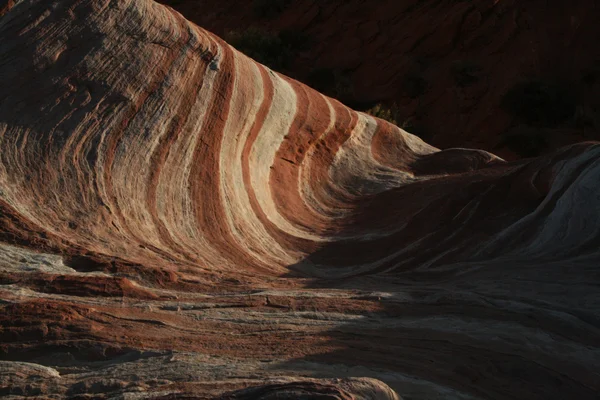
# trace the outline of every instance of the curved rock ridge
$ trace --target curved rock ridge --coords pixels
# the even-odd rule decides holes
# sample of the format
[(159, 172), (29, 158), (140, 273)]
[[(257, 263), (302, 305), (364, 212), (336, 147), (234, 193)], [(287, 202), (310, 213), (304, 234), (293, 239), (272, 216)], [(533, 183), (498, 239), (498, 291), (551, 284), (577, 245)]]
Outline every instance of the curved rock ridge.
[(600, 250), (600, 146), (596, 143), (577, 144), (544, 157), (509, 163), (483, 150), (437, 149), (392, 124), (353, 110), (244, 56), (219, 38), (189, 22), (172, 9), (147, 0), (24, 0), (10, 3), (9, 11), (0, 18), (0, 220), (1, 394), (16, 396), (129, 396), (133, 398), (292, 398), (300, 396), (347, 399), (396, 399), (398, 393), (409, 398), (594, 398), (600, 389), (600, 297), (598, 293)]
[[(281, 39), (285, 44), (290, 36), (292, 49), (280, 59), (270, 57), (249, 43), (237, 42), (246, 49), (285, 69), (286, 73), (360, 107), (368, 108), (382, 101), (390, 106), (397, 119), (410, 126), (426, 141), (440, 148), (459, 147), (482, 148), (509, 159), (540, 155), (583, 140), (598, 140), (600, 99), (600, 49), (597, 45), (600, 10), (595, 0), (581, 0), (576, 3), (506, 0), (439, 1), (435, 0), (334, 0), (254, 1), (251, 7), (241, 9), (237, 0), (206, 0), (202, 1), (158, 0), (181, 12), (185, 17), (216, 34), (228, 36), (230, 31), (264, 30), (265, 34), (282, 32)], [(540, 87), (540, 98), (561, 102), (555, 108), (529, 102), (523, 91), (524, 99), (507, 102), (505, 95), (519, 90), (525, 82)], [(541, 115), (545, 111), (550, 114), (534, 123), (525, 115)], [(567, 118), (578, 107), (576, 123)], [(302, 39), (303, 48), (293, 51), (298, 39)]]
[(140, 260), (155, 256), (216, 268), (234, 269), (241, 267), (277, 273), (331, 243), (387, 236), (412, 214), (381, 218), (354, 228), (360, 203), (382, 191), (432, 179), (437, 175), (473, 169), (497, 159), (488, 153), (454, 150), (449, 154), (433, 155), (437, 150), (396, 127), (350, 109), (247, 58), (216, 37), (191, 24), (170, 9), (148, 1), (96, 2), (21, 3), (3, 22), (5, 72), (2, 114), (2, 148), (15, 150), (2, 153), (2, 199), (15, 212), (51, 236), (97, 252)]
[[(485, 168), (503, 161), (483, 151), (454, 149), (441, 152), (395, 126), (354, 111), (245, 57), (215, 36), (195, 26), (170, 9), (148, 1), (122, 2), (45, 3), (23, 2), (3, 22), (5, 72), (4, 77), (1, 135), (2, 157), (2, 199), (16, 213), (51, 236), (86, 249), (139, 261), (154, 258), (230, 270), (241, 268), (280, 274), (290, 265), (310, 274), (329, 276), (398, 269), (407, 259), (422, 258), (411, 265), (428, 265), (443, 257), (445, 262), (465, 259), (464, 253), (493, 253), (498, 232), (511, 226), (540, 206), (550, 193), (573, 183), (557, 181), (558, 168), (525, 163)], [(564, 169), (582, 169), (581, 176), (595, 172), (595, 148), (564, 163)], [(520, 192), (506, 191), (505, 183), (523, 182)], [(484, 203), (494, 201), (502, 210), (490, 210)], [(473, 229), (485, 231), (477, 238)]]

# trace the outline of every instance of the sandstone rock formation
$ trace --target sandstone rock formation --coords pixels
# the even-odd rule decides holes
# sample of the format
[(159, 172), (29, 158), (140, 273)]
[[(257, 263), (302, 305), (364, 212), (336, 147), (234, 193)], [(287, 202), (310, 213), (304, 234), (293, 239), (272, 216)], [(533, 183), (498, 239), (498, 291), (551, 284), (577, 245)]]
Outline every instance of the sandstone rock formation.
[(395, 126), (353, 110), (251, 60), (214, 35), (190, 23), (172, 9), (147, 0), (19, 0), (0, 19), (0, 395), (57, 398), (294, 398), (302, 396), (343, 399), (475, 399), (593, 399), (600, 389), (600, 306), (599, 277), (600, 145), (582, 142), (541, 158), (509, 163), (485, 151), (462, 149), (439, 150)]
[[(367, 107), (374, 102), (397, 102), (399, 109), (399, 122), (413, 127), (421, 137), (438, 147), (467, 146), (493, 151), (505, 158), (526, 157), (584, 140), (600, 140), (600, 32), (597, 22), (600, 18), (600, 6), (596, 0), (569, 2), (534, 0), (479, 0), (457, 1), (421, 0), (293, 0), (250, 0), (248, 7), (240, 7), (237, 0), (159, 0), (172, 6), (194, 22), (219, 35), (257, 27), (276, 34), (283, 31), (305, 38), (307, 46), (296, 53), (287, 70), (299, 79), (324, 90), (329, 89), (343, 100)], [(566, 113), (572, 117), (550, 126), (530, 126), (502, 107), (504, 95), (520, 83), (534, 80), (543, 83), (540, 95), (554, 87), (565, 88), (575, 109)], [(321, 82), (318, 76), (331, 76), (329, 81)]]

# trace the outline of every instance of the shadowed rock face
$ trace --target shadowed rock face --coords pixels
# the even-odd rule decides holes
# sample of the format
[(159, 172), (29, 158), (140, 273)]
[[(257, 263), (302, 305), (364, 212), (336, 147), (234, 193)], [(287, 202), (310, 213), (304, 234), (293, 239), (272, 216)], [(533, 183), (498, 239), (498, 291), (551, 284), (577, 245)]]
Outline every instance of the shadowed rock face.
[(510, 163), (481, 150), (437, 149), (395, 126), (353, 110), (255, 62), (169, 8), (150, 1), (67, 0), (59, 1), (24, 0), (8, 6), (0, 21), (0, 241), (0, 394), (13, 396), (171, 398), (291, 398), (320, 395), (332, 399), (458, 398), (527, 399), (595, 398), (600, 389), (599, 278), (600, 145), (591, 142), (575, 145), (542, 158)]

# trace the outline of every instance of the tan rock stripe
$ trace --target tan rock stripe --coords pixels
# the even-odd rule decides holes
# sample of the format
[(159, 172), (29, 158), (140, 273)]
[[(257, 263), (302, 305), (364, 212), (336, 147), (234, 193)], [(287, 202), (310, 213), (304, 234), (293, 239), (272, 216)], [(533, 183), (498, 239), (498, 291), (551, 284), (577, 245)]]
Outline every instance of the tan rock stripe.
[(270, 183), (275, 203), (283, 216), (291, 223), (306, 231), (318, 234), (330, 224), (331, 220), (319, 214), (315, 213), (313, 209), (307, 207), (306, 202), (299, 190), (299, 180), (301, 168), (305, 160), (308, 149), (328, 131), (330, 119), (329, 109), (323, 97), (305, 86), (295, 81), (288, 79), (298, 98), (298, 107), (297, 112), (288, 134), (276, 154), (270, 178)]
[(130, 123), (143, 106), (145, 102), (164, 82), (168, 75), (169, 71), (180, 55), (186, 41), (186, 37), (184, 36), (177, 42), (177, 51), (165, 52), (162, 60), (157, 60), (157, 66), (153, 78), (148, 86), (137, 96), (135, 104), (129, 107), (122, 117), (117, 130), (111, 132), (108, 136), (104, 150), (104, 167), (102, 172), (105, 202), (110, 208), (111, 213), (117, 220), (119, 224), (119, 228), (131, 238), (140, 241), (144, 240), (136, 236), (128, 227), (126, 219), (119, 207), (118, 200), (114, 191), (112, 181), (112, 171), (116, 153), (119, 142), (126, 132)]
[(193, 154), (189, 184), (194, 208), (194, 217), (205, 238), (223, 259), (230, 261), (232, 265), (255, 265), (255, 261), (244, 249), (244, 247), (236, 242), (231, 231), (227, 225), (223, 223), (226, 219), (220, 185), (220, 168), (219, 161), (223, 136), (230, 107), (235, 76), (235, 69), (233, 51), (227, 44), (221, 41), (220, 45), (222, 52), (220, 62), (221, 66), (217, 76), (215, 87), (216, 96), (208, 109), (201, 131), (201, 135)]
[[(193, 70), (193, 76), (189, 81), (178, 109), (167, 130), (159, 145), (152, 156), (152, 170), (150, 174), (147, 191), (148, 207), (155, 225), (160, 235), (161, 240), (170, 248), (175, 252), (170, 254), (160, 251), (162, 255), (167, 257), (182, 256), (191, 261), (195, 261), (198, 258), (189, 252), (172, 237), (168, 229), (160, 218), (157, 206), (157, 199), (158, 195), (157, 190), (160, 178), (169, 152), (173, 143), (177, 140), (190, 116), (190, 113), (196, 96), (203, 84), (208, 65), (193, 58), (189, 65)], [(183, 17), (178, 17), (184, 22)], [(153, 248), (156, 251), (160, 249)]]
[(317, 142), (315, 142), (309, 151), (310, 157), (310, 174), (304, 177), (304, 179), (314, 200), (313, 207), (318, 206), (321, 213), (332, 218), (339, 216), (340, 210), (344, 210), (348, 211), (352, 209), (350, 197), (331, 182), (329, 171), (341, 146), (348, 140), (356, 127), (358, 122), (358, 115), (335, 100), (328, 100), (334, 111), (335, 123), (331, 131)]

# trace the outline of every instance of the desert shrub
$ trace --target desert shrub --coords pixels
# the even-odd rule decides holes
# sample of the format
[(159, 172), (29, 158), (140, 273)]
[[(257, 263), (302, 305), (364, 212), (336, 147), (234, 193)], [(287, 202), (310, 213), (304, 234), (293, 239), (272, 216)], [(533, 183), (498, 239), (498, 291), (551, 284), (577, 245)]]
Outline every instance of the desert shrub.
[(452, 64), (451, 71), (453, 77), (456, 84), (461, 87), (466, 87), (471, 85), (479, 81), (482, 68), (474, 63), (473, 62), (461, 60), (462, 61), (457, 61)]
[(310, 45), (310, 41), (308, 37), (300, 32), (285, 30), (277, 34), (270, 33), (261, 29), (252, 27), (244, 31), (235, 31), (229, 32), (226, 36), (227, 41), (238, 50), (244, 53), (255, 60), (275, 70), (281, 71), (287, 69), (291, 62), (298, 52), (307, 49)]
[(399, 125), (399, 112), (398, 108), (395, 104), (390, 107), (384, 105), (381, 103), (379, 103), (364, 112), (378, 118), (385, 120), (395, 125)]
[(291, 0), (254, 0), (252, 4), (253, 10), (255, 14), (259, 17), (266, 18), (271, 18), (276, 16), (283, 12), (287, 8), (291, 2)]
[(574, 97), (566, 86), (557, 84), (547, 83), (535, 80), (531, 80), (517, 84), (513, 87), (503, 96), (502, 103), (502, 108), (523, 122), (529, 125), (543, 127), (553, 127), (569, 120), (573, 117), (576, 109), (576, 102)]
[(390, 106), (387, 106), (381, 103), (378, 103), (364, 112), (378, 118), (385, 120), (397, 126), (410, 133), (420, 137), (425, 140), (429, 138), (426, 137), (426, 132), (423, 126), (418, 122), (414, 116), (403, 119), (401, 109), (395, 103)]

